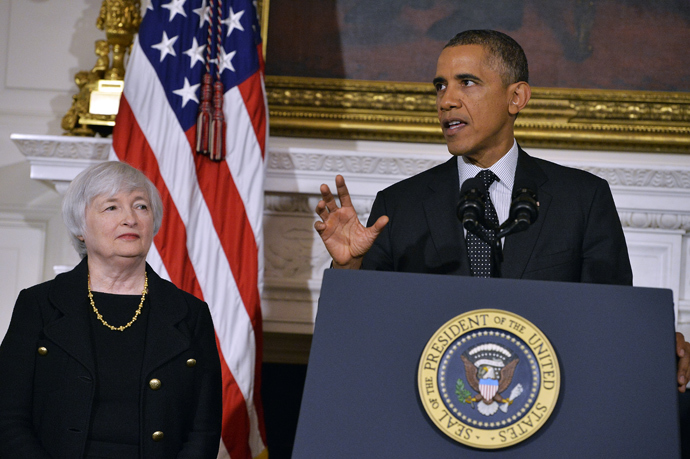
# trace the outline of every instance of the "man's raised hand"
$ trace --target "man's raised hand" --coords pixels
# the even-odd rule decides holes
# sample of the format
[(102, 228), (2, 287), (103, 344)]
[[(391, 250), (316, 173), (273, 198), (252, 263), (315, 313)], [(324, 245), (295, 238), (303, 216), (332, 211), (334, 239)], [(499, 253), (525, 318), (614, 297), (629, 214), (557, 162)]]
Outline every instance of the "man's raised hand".
[(372, 246), (376, 238), (388, 222), (388, 216), (382, 216), (369, 228), (364, 227), (359, 220), (353, 205), (344, 178), (340, 175), (336, 175), (336, 190), (342, 207), (337, 206), (335, 198), (326, 184), (322, 184), (320, 188), (322, 198), (317, 205), (315, 211), (322, 221), (316, 221), (314, 227), (319, 234), (333, 260), (333, 267), (344, 269), (359, 269), (364, 255)]

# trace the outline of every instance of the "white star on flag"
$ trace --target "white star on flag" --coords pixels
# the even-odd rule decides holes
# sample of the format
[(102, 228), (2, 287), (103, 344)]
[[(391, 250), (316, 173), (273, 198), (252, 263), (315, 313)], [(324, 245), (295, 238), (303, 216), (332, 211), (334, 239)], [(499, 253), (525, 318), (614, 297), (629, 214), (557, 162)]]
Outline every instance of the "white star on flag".
[(175, 94), (182, 97), (182, 107), (184, 108), (188, 101), (192, 100), (198, 104), (199, 102), (196, 93), (197, 89), (199, 88), (200, 84), (191, 85), (185, 76), (183, 88), (171, 91)]
[(227, 54), (224, 49), (221, 48), (221, 54), (220, 59), (215, 59), (216, 62), (219, 68), (219, 72), (222, 73), (227, 69), (232, 70), (230, 71), (235, 72), (235, 69), (231, 62), (235, 55), (237, 51), (233, 51)]
[(171, 0), (171, 2), (162, 6), (162, 8), (168, 9), (170, 14), (169, 22), (172, 22), (173, 18), (178, 14), (180, 14), (186, 18), (186, 14), (184, 10), (184, 5), (187, 0)]
[(196, 38), (193, 38), (193, 42), (191, 48), (184, 52), (184, 54), (189, 56), (191, 60), (190, 67), (192, 69), (197, 62), (201, 62), (203, 66), (205, 61), (204, 54), (205, 49), (207, 45), (202, 45), (200, 46), (197, 42)]
[(231, 32), (235, 29), (242, 31), (245, 31), (241, 24), (240, 20), (244, 13), (244, 10), (234, 14), (232, 7), (230, 7), (229, 15), (226, 19), (221, 21), (221, 23), (228, 26), (228, 30), (226, 36), (230, 36)]
[(160, 60), (161, 63), (165, 57), (169, 54), (176, 57), (176, 53), (173, 47), (178, 38), (177, 36), (170, 38), (167, 37), (167, 32), (163, 31), (162, 41), (156, 45), (152, 45), (152, 48), (158, 49), (161, 53)]
[(202, 0), (201, 7), (191, 10), (198, 15), (200, 20), (199, 25), (200, 29), (203, 25), (205, 21), (210, 23), (210, 9), (207, 5), (207, 0)]

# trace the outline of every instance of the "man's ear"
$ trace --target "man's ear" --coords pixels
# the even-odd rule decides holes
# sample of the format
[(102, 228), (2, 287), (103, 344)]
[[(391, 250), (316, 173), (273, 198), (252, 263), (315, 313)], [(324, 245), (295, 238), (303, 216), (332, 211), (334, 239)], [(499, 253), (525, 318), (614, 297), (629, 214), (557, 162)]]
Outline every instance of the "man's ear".
[(509, 113), (512, 115), (517, 115), (527, 104), (531, 97), (531, 88), (527, 82), (518, 82), (509, 86)]
[(77, 239), (83, 242), (84, 242), (84, 237), (82, 236), (77, 236)]

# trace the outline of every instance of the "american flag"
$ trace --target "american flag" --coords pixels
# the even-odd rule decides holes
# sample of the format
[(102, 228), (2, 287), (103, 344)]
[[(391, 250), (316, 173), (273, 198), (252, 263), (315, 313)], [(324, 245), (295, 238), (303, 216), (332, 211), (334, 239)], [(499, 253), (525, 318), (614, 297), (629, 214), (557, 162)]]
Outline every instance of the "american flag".
[[(246, 458), (267, 457), (260, 393), (260, 373), (262, 357), (262, 333), (260, 291), (263, 281), (262, 222), (267, 117), (261, 39), (256, 6), (249, 0), (150, 0), (127, 65), (124, 90), (113, 134), (113, 151), (117, 158), (139, 168), (156, 184), (164, 203), (165, 217), (147, 260), (159, 274), (208, 303), (214, 320), (223, 373), (223, 430), (219, 457)], [(215, 78), (218, 73), (225, 88), (222, 97), (225, 122), (225, 159), (217, 162), (195, 152), (196, 124), (202, 77), (208, 66)], [(209, 23), (212, 31), (209, 43)]]

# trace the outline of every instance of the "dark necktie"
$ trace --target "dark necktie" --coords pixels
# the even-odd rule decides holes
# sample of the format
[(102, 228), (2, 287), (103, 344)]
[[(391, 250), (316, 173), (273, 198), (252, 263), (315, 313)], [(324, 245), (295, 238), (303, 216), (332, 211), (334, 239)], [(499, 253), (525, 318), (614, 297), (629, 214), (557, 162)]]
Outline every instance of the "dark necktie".
[[(491, 246), (474, 234), (468, 231), (466, 237), (467, 246), (470, 263), (471, 272), (473, 277), (492, 277), (492, 255)], [(476, 177), (480, 178), (484, 184), (486, 189), (486, 194), (484, 202), (485, 206), (485, 219), (487, 226), (498, 227), (498, 217), (494, 206), (489, 195), (489, 189), (492, 183), (501, 180), (491, 171), (487, 169), (479, 172)], [(496, 234), (495, 230), (486, 228), (479, 228), (486, 236), (489, 240), (493, 240)]]

